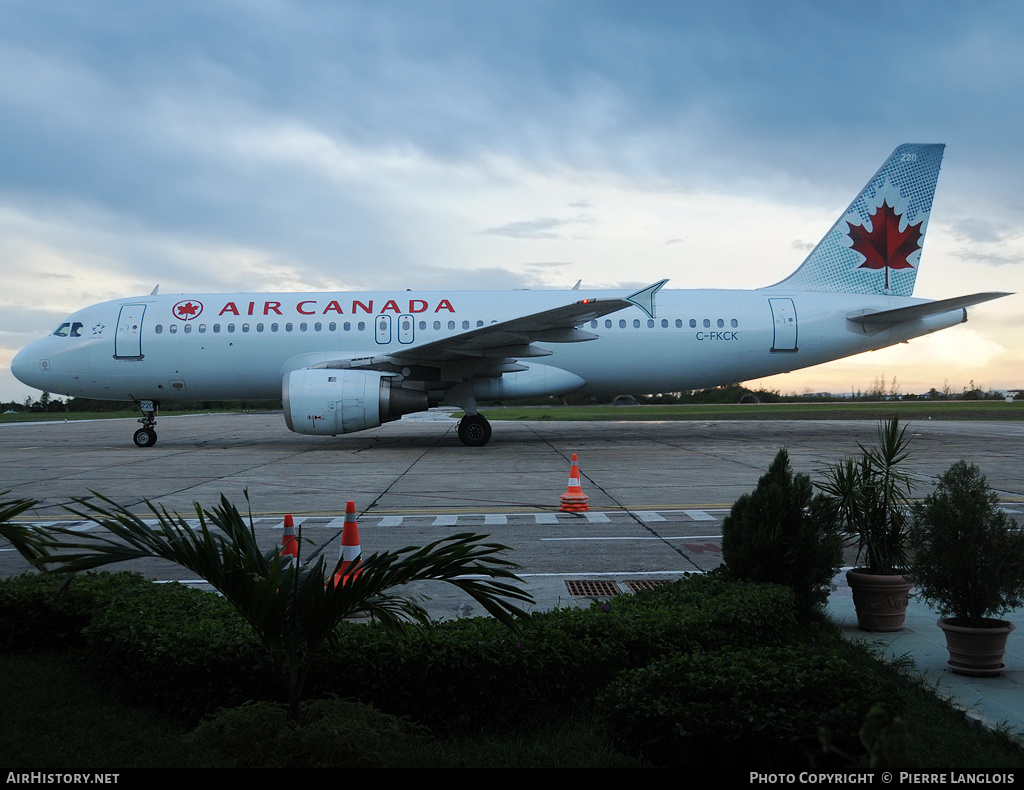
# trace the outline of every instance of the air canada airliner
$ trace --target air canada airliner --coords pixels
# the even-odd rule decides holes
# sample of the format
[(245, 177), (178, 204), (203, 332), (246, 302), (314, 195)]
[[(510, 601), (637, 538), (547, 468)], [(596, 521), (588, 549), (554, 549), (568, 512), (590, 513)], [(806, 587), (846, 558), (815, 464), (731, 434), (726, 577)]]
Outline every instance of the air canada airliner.
[(158, 404), (183, 401), (282, 398), (286, 426), (297, 433), (330, 436), (364, 430), (443, 403), (464, 409), (457, 435), (466, 446), (482, 446), (490, 440), (491, 425), (478, 410), (478, 402), (576, 393), (590, 395), (673, 392), (762, 378), (893, 345), (967, 321), (967, 307), (1008, 294), (987, 292), (933, 301), (912, 297), (944, 146), (939, 144), (901, 144), (797, 269), (780, 283), (754, 290), (669, 290), (665, 279), (634, 292), (564, 290), (182, 294), (125, 298), (87, 307), (67, 317), (51, 335), (29, 345), (14, 358), (11, 371), (23, 383), (47, 392), (97, 399), (135, 401), (143, 414), (133, 440), (140, 448), (154, 445)]

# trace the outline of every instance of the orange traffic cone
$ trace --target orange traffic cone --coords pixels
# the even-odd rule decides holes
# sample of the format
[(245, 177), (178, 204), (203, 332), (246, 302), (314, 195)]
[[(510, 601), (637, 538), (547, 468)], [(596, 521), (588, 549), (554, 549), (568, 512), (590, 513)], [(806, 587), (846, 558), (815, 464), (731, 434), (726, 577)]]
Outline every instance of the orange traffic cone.
[(348, 573), (349, 567), (358, 560), (361, 550), (357, 524), (355, 516), (355, 506), (353, 501), (348, 501), (346, 507), (346, 512), (341, 541), (339, 558), (342, 560), (342, 564), (334, 576), (333, 583), (335, 587), (359, 576), (360, 572), (358, 569), (353, 575)]
[(291, 514), (286, 514), (284, 518), (284, 529), (280, 553), (285, 564), (294, 563), (298, 562), (298, 542), (295, 528), (293, 518)]
[(583, 493), (580, 484), (580, 477), (577, 459), (577, 455), (573, 453), (569, 479), (566, 492), (561, 495), (561, 511), (570, 512), (583, 512), (589, 509), (588, 501), (589, 497)]

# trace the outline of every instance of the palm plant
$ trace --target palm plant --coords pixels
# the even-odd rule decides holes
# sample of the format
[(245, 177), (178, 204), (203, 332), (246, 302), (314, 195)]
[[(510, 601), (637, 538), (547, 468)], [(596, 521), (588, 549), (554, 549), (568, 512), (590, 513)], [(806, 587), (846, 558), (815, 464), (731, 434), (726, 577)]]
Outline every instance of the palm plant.
[[(351, 565), (343, 584), (325, 584), (329, 571), (323, 554), (308, 564), (284, 561), (277, 550), (259, 551), (250, 513), (248, 525), (235, 506), (222, 495), (219, 506), (206, 510), (195, 502), (198, 528), (191, 527), (183, 517), (146, 502), (156, 522), (154, 526), (103, 496), (99, 505), (76, 499), (77, 506), (68, 510), (101, 526), (103, 531), (83, 533), (60, 527), (39, 528), (0, 523), (0, 534), (37, 568), (48, 572), (72, 574), (128, 560), (157, 557), (177, 563), (205, 579), (236, 608), (256, 632), (272, 661), (283, 663), (292, 718), (297, 720), (303, 684), (313, 656), (330, 638), (339, 621), (357, 611), (366, 611), (389, 629), (404, 630), (408, 624), (424, 624), (430, 620), (418, 597), (395, 589), (413, 582), (428, 580), (447, 582), (465, 591), (495, 617), (511, 627), (523, 612), (512, 601), (533, 602), (530, 595), (515, 585), (514, 563), (496, 556), (508, 547), (482, 541), (483, 536), (462, 533), (424, 546), (374, 554)], [(329, 577), (339, 570), (340, 559)]]
[(830, 467), (825, 474), (825, 482), (817, 484), (833, 508), (840, 527), (845, 534), (858, 540), (858, 564), (864, 555), (869, 574), (894, 575), (902, 572), (908, 563), (907, 540), (911, 485), (910, 476), (900, 468), (909, 455), (910, 437), (906, 436), (906, 427), (899, 427), (898, 417), (879, 424), (877, 445), (869, 448), (859, 444), (861, 452), (860, 458), (849, 458)]

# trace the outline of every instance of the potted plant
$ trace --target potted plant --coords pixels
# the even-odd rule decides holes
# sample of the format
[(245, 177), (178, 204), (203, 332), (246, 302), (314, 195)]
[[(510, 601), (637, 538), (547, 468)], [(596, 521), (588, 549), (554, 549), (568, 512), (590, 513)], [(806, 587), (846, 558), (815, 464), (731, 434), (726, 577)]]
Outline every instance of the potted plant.
[(992, 676), (1001, 674), (1007, 637), (1014, 628), (1012, 623), (995, 618), (1024, 603), (1024, 534), (997, 505), (997, 498), (978, 467), (960, 460), (939, 477), (934, 492), (914, 506), (910, 531), (910, 544), (913, 556), (910, 574), (922, 597), (937, 608), (942, 617), (937, 623), (945, 633), (950, 657), (948, 664), (954, 673), (977, 676)]
[(852, 591), (860, 629), (868, 631), (897, 631), (903, 628), (911, 583), (903, 575), (908, 563), (907, 542), (911, 485), (909, 475), (900, 468), (909, 455), (906, 427), (901, 428), (897, 417), (878, 425), (878, 444), (870, 448), (860, 444), (861, 455), (836, 464), (827, 470), (824, 483), (817, 484), (832, 507), (838, 526), (846, 536), (858, 540), (857, 564), (866, 559), (866, 565), (847, 571), (847, 579)]

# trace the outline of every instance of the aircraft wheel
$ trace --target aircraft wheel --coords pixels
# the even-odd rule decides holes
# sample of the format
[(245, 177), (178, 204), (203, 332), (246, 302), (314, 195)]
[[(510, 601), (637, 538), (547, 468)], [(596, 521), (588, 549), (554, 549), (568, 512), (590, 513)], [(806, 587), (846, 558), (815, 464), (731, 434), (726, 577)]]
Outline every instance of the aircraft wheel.
[(157, 437), (156, 432), (150, 428), (143, 428), (136, 431), (133, 437), (134, 444), (139, 447), (148, 447), (156, 443)]
[(491, 437), (492, 431), (490, 424), (482, 415), (467, 415), (460, 420), (458, 427), (458, 433), (460, 441), (467, 446), (475, 447), (487, 444)]

